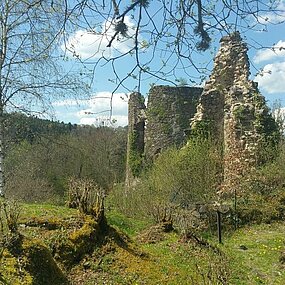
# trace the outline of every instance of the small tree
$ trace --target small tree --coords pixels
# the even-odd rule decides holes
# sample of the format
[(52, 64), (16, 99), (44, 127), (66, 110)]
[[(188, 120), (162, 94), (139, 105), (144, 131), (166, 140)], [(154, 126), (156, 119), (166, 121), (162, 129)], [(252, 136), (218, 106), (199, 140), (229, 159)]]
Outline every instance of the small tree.
[[(161, 222), (167, 220), (173, 220), (174, 224), (184, 231), (192, 230), (196, 228), (204, 227), (204, 222), (208, 212), (209, 206), (216, 198), (217, 188), (221, 179), (221, 164), (220, 151), (210, 139), (198, 138), (190, 140), (187, 145), (180, 149), (168, 149), (160, 154), (146, 174), (141, 177), (141, 181), (128, 193), (127, 200), (127, 211), (133, 210), (131, 214), (139, 214), (152, 219), (156, 222)], [(205, 216), (199, 214), (203, 212)], [(121, 199), (117, 196), (117, 200)]]

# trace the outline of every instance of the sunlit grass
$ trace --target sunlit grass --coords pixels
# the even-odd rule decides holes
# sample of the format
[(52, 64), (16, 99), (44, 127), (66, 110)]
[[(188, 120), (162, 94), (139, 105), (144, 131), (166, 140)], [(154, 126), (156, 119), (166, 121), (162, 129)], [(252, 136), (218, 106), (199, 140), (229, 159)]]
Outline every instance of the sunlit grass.
[(250, 227), (246, 227), (237, 231), (229, 238), (225, 239), (224, 244), (221, 248), (231, 260), (231, 267), (232, 275), (231, 280), (232, 284), (285, 284), (285, 272), (283, 267), (279, 261), (281, 251), (284, 249), (284, 239), (285, 223), (276, 223), (274, 224), (269, 224), (255, 225)]
[(79, 214), (78, 210), (69, 208), (64, 206), (59, 206), (48, 204), (38, 204), (34, 203), (32, 204), (21, 204), (21, 208), (20, 219), (28, 219), (29, 217), (46, 218), (56, 218), (63, 219), (78, 215)]
[[(130, 237), (126, 248), (115, 244), (110, 245), (106, 244), (104, 249), (98, 248), (97, 256), (101, 256), (102, 262), (90, 257), (89, 261), (94, 271), (84, 284), (91, 284), (99, 276), (103, 276), (108, 284), (216, 284), (251, 285), (260, 284), (285, 284), (285, 270), (279, 260), (281, 252), (284, 251), (285, 229), (285, 223), (277, 223), (247, 226), (223, 237), (223, 244), (219, 245), (215, 236), (209, 237), (209, 242), (213, 245), (212, 249), (201, 247), (191, 242), (182, 242), (178, 233), (174, 232), (166, 234), (163, 240), (153, 243), (141, 243), (139, 237), (141, 232), (150, 226), (149, 222), (127, 217), (115, 211), (106, 210), (107, 219), (109, 224), (120, 232)], [(80, 217), (79, 211), (62, 206), (56, 206), (48, 204), (22, 204), (20, 222), (31, 219), (46, 220), (57, 223), (64, 220), (63, 225)], [(27, 235), (47, 242), (57, 235), (69, 234), (69, 230), (58, 229), (51, 230), (34, 227), (24, 227), (20, 230)], [(225, 278), (227, 283), (221, 283), (219, 278)], [(216, 246), (221, 252), (213, 250)], [(78, 274), (82, 273), (79, 266)], [(205, 279), (207, 283), (203, 283)]]
[(128, 217), (116, 211), (106, 211), (107, 220), (110, 225), (122, 231), (128, 235), (133, 236), (134, 236), (144, 229), (150, 225), (150, 222), (143, 220), (143, 221)]

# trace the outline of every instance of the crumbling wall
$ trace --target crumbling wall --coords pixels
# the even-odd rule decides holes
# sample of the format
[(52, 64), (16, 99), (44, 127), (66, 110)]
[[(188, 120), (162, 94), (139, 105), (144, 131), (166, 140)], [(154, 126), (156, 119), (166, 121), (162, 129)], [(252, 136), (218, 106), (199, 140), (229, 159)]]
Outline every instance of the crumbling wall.
[(129, 183), (131, 177), (138, 176), (143, 164), (149, 162), (164, 149), (174, 145), (179, 147), (185, 143), (189, 131), (194, 135), (203, 132), (210, 134), (223, 149), (224, 180), (231, 187), (244, 172), (262, 162), (262, 151), (265, 145), (276, 142), (279, 134), (277, 125), (270, 114), (263, 97), (258, 90), (257, 83), (249, 80), (250, 66), (247, 54), (247, 46), (241, 39), (240, 34), (237, 32), (222, 38), (220, 42), (221, 46), (215, 58), (213, 71), (204, 88), (159, 86), (155, 86), (150, 89), (147, 110), (145, 107), (142, 96), (138, 93), (134, 93), (130, 96), (129, 105), (129, 130), (127, 172), (127, 182)]
[(194, 87), (181, 87), (159, 86), (155, 86), (150, 89), (148, 98), (147, 115), (147, 121), (145, 133), (145, 157), (147, 161), (151, 161), (162, 150), (174, 145), (181, 146), (185, 141), (190, 128), (190, 121), (196, 113), (197, 104), (203, 89)]
[(128, 132), (127, 155), (126, 178), (126, 183), (128, 187), (134, 177), (137, 177), (140, 173), (142, 167), (145, 142), (144, 143), (145, 123), (145, 109), (144, 98), (139, 92), (135, 92), (130, 95), (128, 105)]
[(227, 36), (223, 37), (220, 42), (221, 46), (215, 58), (213, 71), (209, 79), (206, 83), (197, 108), (197, 112), (191, 125), (193, 129), (202, 127), (206, 127), (224, 148), (224, 179), (227, 180), (242, 174), (243, 171), (257, 165), (261, 159), (261, 151), (264, 141), (271, 135), (278, 131), (277, 126), (272, 118), (266, 105), (264, 97), (261, 95), (255, 82), (249, 80), (250, 68), (247, 52), (247, 46), (242, 40), (239, 33), (237, 32)]

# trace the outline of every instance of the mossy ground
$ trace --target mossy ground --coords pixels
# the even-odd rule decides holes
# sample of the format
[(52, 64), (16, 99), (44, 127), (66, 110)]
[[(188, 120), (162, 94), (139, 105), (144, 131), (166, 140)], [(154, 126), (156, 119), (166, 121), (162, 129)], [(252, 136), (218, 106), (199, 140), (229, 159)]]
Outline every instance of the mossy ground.
[[(59, 270), (60, 268), (71, 284), (89, 285), (94, 284), (238, 284), (285, 284), (285, 267), (279, 260), (281, 253), (285, 250), (284, 241), (285, 223), (280, 223), (256, 225), (239, 229), (232, 234), (224, 237), (223, 244), (218, 245), (214, 236), (210, 241), (212, 248), (198, 246), (192, 241), (182, 241), (180, 235), (174, 232), (164, 234), (163, 238), (151, 243), (143, 243), (139, 237), (145, 228), (149, 227), (148, 222), (134, 220), (112, 211), (107, 212), (107, 219), (111, 226), (103, 239), (94, 241), (92, 250), (83, 251), (78, 259), (74, 259), (77, 250), (73, 248), (74, 238), (78, 233), (82, 234), (84, 218), (75, 210), (47, 205), (23, 205), (20, 231), (26, 238), (22, 248), (27, 252), (20, 260), (6, 250), (1, 261), (0, 272), (0, 284), (48, 284), (50, 276), (44, 271), (39, 275), (34, 273), (34, 265), (40, 262), (37, 258), (42, 258), (49, 261), (50, 269), (57, 271), (59, 283), (65, 281)], [(40, 222), (38, 227), (34, 224), (30, 226), (25, 225), (31, 219)], [(49, 227), (41, 222), (46, 220), (46, 224), (56, 223), (56, 227)], [(54, 267), (55, 263), (59, 266)]]

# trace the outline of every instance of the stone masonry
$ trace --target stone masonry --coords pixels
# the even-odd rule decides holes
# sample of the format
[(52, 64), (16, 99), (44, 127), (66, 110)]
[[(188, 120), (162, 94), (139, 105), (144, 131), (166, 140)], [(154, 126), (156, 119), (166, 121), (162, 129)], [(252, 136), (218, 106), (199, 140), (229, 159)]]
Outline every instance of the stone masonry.
[(249, 80), (250, 68), (247, 52), (247, 46), (241, 39), (240, 34), (237, 32), (222, 38), (220, 42), (221, 46), (215, 58), (213, 71), (204, 88), (157, 86), (152, 87), (149, 93), (147, 108), (145, 107), (142, 96), (137, 93), (131, 94), (129, 102), (129, 135), (127, 169), (127, 184), (131, 177), (138, 176), (143, 164), (151, 162), (155, 156), (171, 145), (182, 146), (186, 141), (188, 133), (200, 128), (207, 128), (212, 137), (223, 147), (224, 175), (224, 180), (230, 179), (241, 174), (241, 169), (247, 169), (256, 165), (261, 161), (260, 151), (264, 146), (264, 142), (268, 142), (269, 137), (278, 132), (278, 128), (267, 107), (264, 98), (260, 93), (256, 83)]
[(166, 148), (174, 145), (178, 147), (184, 144), (190, 129), (190, 121), (196, 113), (196, 108), (203, 89), (202, 88), (188, 87), (153, 86), (149, 91), (148, 101), (145, 136), (145, 160), (150, 161), (159, 153)]
[(144, 97), (139, 93), (136, 92), (131, 94), (128, 103), (128, 122), (129, 120), (128, 129), (128, 133), (127, 156), (126, 181), (127, 187), (133, 181), (135, 177), (139, 175), (141, 167), (142, 167), (143, 159), (145, 144), (145, 140), (144, 136), (145, 132), (145, 110), (146, 108), (144, 102)]
[(232, 179), (230, 177), (238, 177), (243, 171), (259, 164), (262, 158), (260, 154), (265, 142), (274, 132), (278, 132), (277, 126), (274, 120), (271, 116), (265, 102), (265, 98), (261, 95), (255, 82), (249, 80), (250, 70), (249, 60), (247, 54), (247, 46), (242, 40), (239, 33), (236, 33), (223, 37), (220, 42), (221, 46), (215, 58), (213, 71), (209, 79), (206, 83), (195, 115), (191, 124), (192, 129), (196, 127), (202, 122), (208, 123), (214, 138), (215, 138), (223, 145), (224, 173), (224, 180)]

